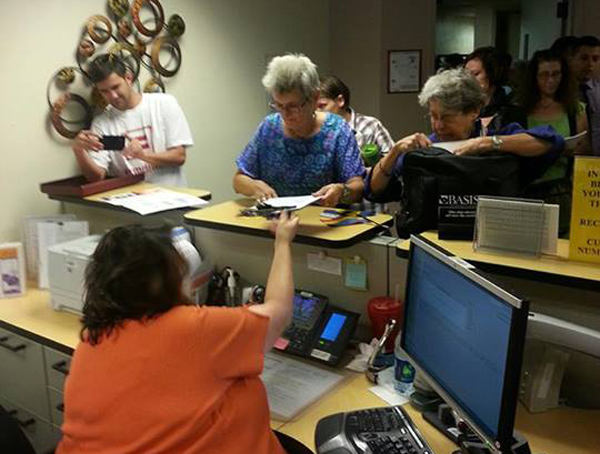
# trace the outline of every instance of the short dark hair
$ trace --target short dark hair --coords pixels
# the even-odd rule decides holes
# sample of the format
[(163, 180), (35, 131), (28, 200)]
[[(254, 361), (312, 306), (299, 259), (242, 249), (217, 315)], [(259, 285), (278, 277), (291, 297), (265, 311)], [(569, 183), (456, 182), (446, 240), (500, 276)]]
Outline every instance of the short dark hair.
[(557, 38), (551, 46), (550, 50), (558, 54), (562, 57), (568, 60), (572, 54), (575, 46), (578, 40), (578, 38), (572, 35), (569, 35)]
[(321, 78), (320, 85), (321, 96), (331, 99), (335, 99), (341, 94), (345, 101), (344, 108), (349, 111), (350, 106), (350, 91), (346, 84), (342, 80), (336, 76), (332, 75), (328, 75), (328, 76)]
[(101, 82), (114, 73), (121, 77), (125, 77), (125, 76), (129, 70), (122, 58), (112, 52), (108, 54), (104, 54), (97, 57), (90, 63), (87, 72), (90, 79), (94, 84)]
[(574, 55), (582, 47), (600, 47), (600, 40), (596, 36), (590, 35), (585, 36), (577, 37), (573, 45), (572, 52)]
[(499, 87), (504, 86), (508, 78), (508, 72), (512, 62), (512, 58), (508, 53), (502, 52), (491, 46), (487, 46), (476, 49), (466, 57), (464, 64), (466, 65), (469, 61), (477, 59), (481, 61), (491, 87)]
[(525, 80), (519, 90), (519, 96), (520, 102), (527, 114), (531, 113), (539, 101), (541, 97), (537, 79), (537, 75), (540, 64), (544, 62), (559, 62), (561, 69), (561, 80), (555, 94), (555, 100), (560, 103), (568, 114), (576, 115), (577, 111), (577, 97), (575, 94), (575, 89), (566, 58), (550, 49), (535, 52), (527, 67)]
[(182, 283), (187, 271), (186, 263), (173, 244), (170, 235), (170, 230), (167, 226), (151, 229), (136, 224), (114, 228), (102, 237), (86, 269), (81, 338), (93, 345), (98, 343), (127, 320), (143, 320), (155, 317), (169, 310), (173, 307), (187, 302), (182, 290)]

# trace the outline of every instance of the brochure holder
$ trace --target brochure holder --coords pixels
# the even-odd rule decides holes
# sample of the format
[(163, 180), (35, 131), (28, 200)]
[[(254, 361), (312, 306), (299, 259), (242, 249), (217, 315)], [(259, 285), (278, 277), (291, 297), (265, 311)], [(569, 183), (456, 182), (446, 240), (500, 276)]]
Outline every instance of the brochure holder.
[(545, 217), (544, 201), (538, 200), (500, 197), (480, 196), (477, 205), (474, 242), (473, 241), (474, 250), (488, 252), (498, 251), (504, 253), (508, 252), (531, 255), (539, 258), (541, 254), (544, 235)]

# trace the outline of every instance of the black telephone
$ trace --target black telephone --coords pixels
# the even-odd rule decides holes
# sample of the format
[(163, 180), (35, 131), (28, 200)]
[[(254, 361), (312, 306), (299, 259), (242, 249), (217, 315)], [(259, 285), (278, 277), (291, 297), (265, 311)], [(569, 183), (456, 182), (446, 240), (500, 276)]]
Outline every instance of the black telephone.
[(309, 292), (297, 290), (294, 295), (292, 322), (285, 330), (280, 341), (274, 347), (285, 352), (309, 358), (335, 366), (340, 362), (347, 347), (349, 341), (356, 327), (360, 314), (335, 307), (329, 304), (327, 297)]

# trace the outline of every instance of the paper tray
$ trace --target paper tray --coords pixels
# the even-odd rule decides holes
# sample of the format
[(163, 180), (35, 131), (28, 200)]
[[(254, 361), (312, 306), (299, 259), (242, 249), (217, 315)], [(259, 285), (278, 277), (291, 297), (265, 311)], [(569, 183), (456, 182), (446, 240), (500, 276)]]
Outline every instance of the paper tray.
[(73, 177), (44, 183), (40, 184), (40, 191), (51, 196), (73, 196), (84, 197), (137, 183), (144, 180), (144, 175), (131, 175), (122, 177), (110, 178), (105, 179), (95, 182), (88, 182), (84, 176), (81, 175)]

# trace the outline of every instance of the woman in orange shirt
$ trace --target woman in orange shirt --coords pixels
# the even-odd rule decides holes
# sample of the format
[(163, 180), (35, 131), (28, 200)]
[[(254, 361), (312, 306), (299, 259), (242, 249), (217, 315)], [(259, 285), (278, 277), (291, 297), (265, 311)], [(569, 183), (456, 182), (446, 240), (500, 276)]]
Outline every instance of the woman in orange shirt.
[(190, 305), (181, 290), (186, 264), (173, 246), (167, 231), (153, 231), (137, 226), (118, 227), (107, 233), (100, 242), (86, 271), (82, 339), (75, 351), (65, 389), (65, 409), (62, 440), (56, 454), (89, 454), (256, 453), (285, 454), (284, 450), (269, 425), (270, 418), (265, 389), (259, 376), (263, 367), (263, 356), (272, 346), (290, 320), (292, 310), (293, 284), (290, 246), (299, 220), (284, 213), (276, 226), (273, 261), (267, 284), (264, 304), (247, 307), (211, 307)]

